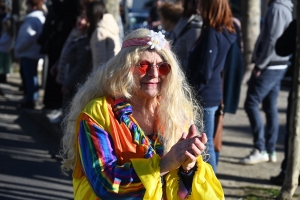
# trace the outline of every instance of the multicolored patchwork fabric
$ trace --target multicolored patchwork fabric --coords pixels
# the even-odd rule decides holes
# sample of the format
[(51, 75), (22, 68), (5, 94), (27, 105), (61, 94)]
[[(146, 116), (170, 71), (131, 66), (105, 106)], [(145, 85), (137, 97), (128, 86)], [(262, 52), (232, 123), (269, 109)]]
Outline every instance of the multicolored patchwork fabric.
[[(123, 153), (134, 154), (127, 157), (136, 158), (150, 158), (157, 153), (162, 157), (163, 147), (156, 134), (151, 139), (146, 136), (144, 132), (131, 116), (132, 112), (132, 106), (127, 102), (121, 99), (115, 100), (110, 99), (105, 107), (93, 106), (83, 111), (79, 121), (78, 139), (79, 143), (78, 148), (83, 174), (87, 179), (94, 193), (100, 198), (117, 198), (119, 197), (131, 199), (131, 196), (141, 200), (146, 190), (135, 171), (130, 161), (121, 163), (121, 160), (125, 160)], [(107, 128), (103, 124), (111, 124)], [(123, 141), (130, 137), (132, 140)], [(108, 121), (105, 117), (109, 116)], [(123, 150), (118, 152), (119, 148)], [(107, 120), (107, 122), (102, 121)]]
[(163, 146), (159, 139), (158, 138), (158, 134), (154, 132), (152, 139), (148, 138), (145, 134), (143, 130), (140, 128), (138, 124), (136, 124), (134, 120), (133, 121), (131, 116), (132, 112), (132, 107), (129, 103), (122, 99), (116, 99), (115, 102), (113, 110), (116, 116), (116, 117), (120, 123), (123, 122), (129, 129), (132, 134), (133, 137), (135, 142), (140, 145), (145, 145), (147, 150), (146, 149), (147, 153), (145, 154), (145, 158), (150, 158), (152, 157), (154, 153), (156, 153), (161, 156), (163, 155), (163, 150), (164, 152)]
[[(93, 100), (88, 104), (77, 119), (76, 130), (78, 137), (76, 145), (78, 152), (76, 156), (76, 162), (72, 176), (73, 176), (74, 200), (120, 199), (125, 200), (138, 200), (145, 199), (154, 200), (161, 199), (164, 195), (167, 200), (179, 200), (179, 182), (178, 169), (169, 172), (165, 177), (165, 183), (163, 187), (160, 174), (160, 157), (163, 151), (163, 146), (155, 133), (152, 138), (148, 138), (131, 115), (132, 113), (132, 107), (125, 101), (121, 99), (116, 101), (110, 98), (102, 97)], [(224, 199), (224, 194), (221, 186), (210, 165), (202, 161), (202, 157), (198, 157), (197, 162), (197, 170), (194, 176), (192, 186), (192, 193), (185, 199)]]

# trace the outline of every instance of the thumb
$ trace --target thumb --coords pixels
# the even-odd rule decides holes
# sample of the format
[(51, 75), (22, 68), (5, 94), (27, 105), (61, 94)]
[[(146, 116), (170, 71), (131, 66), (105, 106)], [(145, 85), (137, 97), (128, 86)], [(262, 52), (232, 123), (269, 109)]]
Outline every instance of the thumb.
[(197, 136), (198, 135), (197, 130), (195, 124), (192, 124), (189, 128), (189, 129), (188, 133), (187, 138), (191, 138)]

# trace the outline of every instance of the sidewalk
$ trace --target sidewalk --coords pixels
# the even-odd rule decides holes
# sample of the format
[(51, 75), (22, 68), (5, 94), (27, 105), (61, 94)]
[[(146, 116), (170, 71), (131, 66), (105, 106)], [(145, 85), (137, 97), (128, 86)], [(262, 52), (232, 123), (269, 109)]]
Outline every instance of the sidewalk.
[[(245, 196), (251, 194), (253, 191), (259, 198), (257, 199), (271, 199), (263, 194), (259, 195), (258, 193), (263, 189), (268, 190), (273, 189), (280, 190), (279, 186), (272, 185), (269, 181), (270, 176), (276, 176), (280, 171), (280, 167), (283, 156), (283, 145), (285, 129), (285, 113), (287, 105), (287, 99), (288, 91), (281, 90), (278, 100), (280, 134), (278, 139), (277, 150), (278, 159), (277, 163), (263, 163), (255, 165), (242, 165), (238, 163), (238, 160), (248, 155), (252, 148), (252, 136), (248, 120), (244, 111), (243, 106), (247, 87), (244, 80), (241, 93), (239, 109), (235, 115), (227, 114), (225, 115), (223, 139), (223, 148), (221, 152), (217, 175), (224, 189), (226, 200), (241, 200)], [(53, 146), (51, 154), (56, 154), (58, 149), (59, 141), (62, 134), (59, 125), (50, 124), (45, 113), (41, 110), (42, 106), (38, 106), (36, 110), (32, 111), (28, 110), (24, 112), (29, 119), (43, 129), (46, 129), (53, 137), (52, 144)], [(8, 78), (9, 84), (16, 86), (18, 85), (18, 74), (13, 74)], [(3, 92), (5, 92), (7, 96), (18, 93), (18, 91), (10, 91), (8, 90)], [(296, 191), (297, 196), (296, 199), (300, 199), (300, 187), (298, 187)], [(40, 101), (42, 100), (43, 90), (40, 90)], [(14, 98), (16, 99), (16, 94)]]
[[(73, 199), (73, 191), (71, 177), (63, 175), (60, 169), (60, 161), (56, 159), (53, 155), (57, 154), (59, 147), (59, 141), (61, 136), (58, 131), (54, 131), (53, 126), (49, 124), (40, 109), (42, 107), (37, 107), (37, 110), (21, 109), (17, 109), (17, 103), (24, 97), (18, 88), (20, 80), (18, 74), (12, 74), (8, 79), (8, 84), (0, 84), (0, 174), (0, 200), (69, 200)], [(33, 116), (39, 116), (34, 119)]]
[[(229, 114), (225, 114), (224, 122), (223, 143), (223, 148), (220, 154), (220, 159), (217, 171), (217, 176), (220, 180), (225, 193), (226, 200), (231, 200), (242, 199), (243, 196), (253, 194), (259, 196), (259, 192), (263, 189), (268, 190), (273, 189), (280, 190), (281, 186), (276, 186), (270, 183), (269, 180), (271, 176), (277, 176), (280, 171), (281, 162), (283, 159), (285, 126), (286, 120), (286, 114), (288, 90), (281, 89), (278, 100), (279, 120), (279, 136), (276, 149), (278, 161), (275, 163), (267, 162), (269, 163), (262, 163), (254, 165), (241, 165), (238, 161), (249, 154), (253, 147), (253, 139), (249, 122), (245, 112), (243, 108), (243, 104), (245, 99), (247, 87), (246, 83), (248, 79), (249, 75), (246, 75), (243, 82), (242, 87), (239, 106), (237, 113), (235, 115)], [(300, 187), (298, 187), (295, 193), (297, 197), (294, 199), (300, 199)], [(251, 190), (251, 187), (260, 188), (260, 190)], [(262, 194), (259, 199), (268, 199)], [(264, 120), (265, 115), (262, 112), (262, 116)]]

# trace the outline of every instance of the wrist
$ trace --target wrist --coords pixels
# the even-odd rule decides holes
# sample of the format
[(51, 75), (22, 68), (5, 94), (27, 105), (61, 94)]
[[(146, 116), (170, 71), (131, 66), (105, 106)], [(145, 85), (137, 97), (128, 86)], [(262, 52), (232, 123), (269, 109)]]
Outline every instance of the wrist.
[(183, 168), (181, 165), (179, 169), (182, 173), (187, 174), (189, 174), (194, 168), (195, 167), (189, 168)]
[(259, 71), (261, 71), (261, 69), (256, 65), (255, 64), (254, 70)]

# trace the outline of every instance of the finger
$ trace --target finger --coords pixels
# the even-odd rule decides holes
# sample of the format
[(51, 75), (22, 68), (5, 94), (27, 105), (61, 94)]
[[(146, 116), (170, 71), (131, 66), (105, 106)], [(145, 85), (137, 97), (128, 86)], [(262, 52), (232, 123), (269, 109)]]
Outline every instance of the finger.
[(205, 151), (206, 147), (204, 143), (200, 140), (202, 138), (196, 137), (194, 138), (193, 139), (190, 145), (191, 149), (192, 148), (194, 144), (195, 146), (195, 147), (199, 149), (201, 152)]
[(183, 132), (183, 133), (180, 139), (178, 140), (180, 141), (185, 140), (187, 136), (187, 133)]
[(193, 143), (191, 147), (192, 153), (195, 157), (196, 157), (200, 156), (202, 152), (199, 148), (196, 148), (198, 147), (194, 144)]
[(193, 162), (196, 161), (196, 157), (188, 151), (187, 152), (186, 150), (185, 155), (187, 158), (189, 162)]
[(207, 136), (206, 133), (202, 133), (201, 138), (201, 142), (204, 144), (206, 144), (208, 139), (207, 140)]
[(192, 124), (189, 128), (189, 129), (188, 133), (187, 138), (191, 138), (197, 136), (198, 135), (197, 130), (195, 124)]

